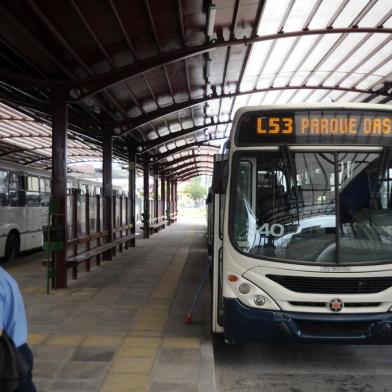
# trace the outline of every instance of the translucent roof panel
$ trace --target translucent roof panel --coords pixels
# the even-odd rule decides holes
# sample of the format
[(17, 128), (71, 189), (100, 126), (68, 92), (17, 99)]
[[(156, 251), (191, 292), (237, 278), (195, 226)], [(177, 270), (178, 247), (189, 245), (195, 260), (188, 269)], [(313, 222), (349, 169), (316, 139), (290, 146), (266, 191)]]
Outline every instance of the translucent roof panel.
[(342, 0), (328, 0), (322, 2), (316, 13), (309, 24), (309, 29), (317, 29), (324, 28), (328, 27), (333, 17), (336, 13), (343, 2)]
[(290, 0), (282, 0), (278, 1), (267, 1), (262, 17), (262, 19), (257, 32), (258, 35), (264, 35), (277, 33), (283, 21), (283, 15), (282, 10), (285, 10), (289, 6)]
[(248, 100), (248, 96), (244, 95), (235, 98), (235, 102), (233, 107), (232, 116), (234, 116), (235, 112), (241, 107), (245, 106)]
[[(295, 40), (295, 47), (293, 51), (289, 55), (280, 71), (278, 78), (279, 78), (279, 85), (286, 85), (290, 80), (295, 72), (301, 65), (306, 59), (305, 56), (306, 53), (309, 48), (313, 47), (314, 43), (318, 38), (317, 36), (305, 36)], [(282, 58), (285, 54), (281, 53), (280, 55)]]
[[(249, 60), (247, 64), (244, 76), (244, 83), (246, 83), (246, 80), (257, 77), (260, 73), (261, 68), (263, 64), (267, 57), (267, 54), (271, 46), (271, 42), (265, 41), (267, 42), (263, 42), (257, 43), (252, 46), (251, 53)], [(247, 90), (254, 86), (249, 86), (246, 90)]]
[[(391, 0), (378, 0), (375, 4), (358, 24), (359, 27), (372, 26), (378, 26), (384, 15), (388, 14), (391, 10)], [(384, 27), (392, 27), (392, 21), (391, 17), (384, 23)], [(354, 5), (355, 2), (351, 1), (350, 6)]]
[(267, 87), (271, 85), (279, 70), (282, 65), (284, 58), (281, 54), (289, 51), (293, 44), (296, 38), (286, 38), (277, 41), (267, 60), (266, 60), (262, 75), (260, 76), (257, 84), (257, 88)]
[(367, 0), (358, 0), (354, 1), (348, 2), (341, 12), (333, 22), (333, 26), (336, 28), (340, 27), (343, 28), (348, 26), (352, 23), (355, 16), (359, 14), (364, 7), (370, 2)]
[[(50, 167), (52, 152), (52, 131), (49, 126), (34, 119), (34, 118), (0, 102), (0, 159), (32, 166), (40, 168), (46, 168)], [(67, 148), (68, 155), (72, 161), (102, 161), (102, 153), (101, 149), (85, 141), (73, 133), (69, 132)]]
[(307, 27), (303, 24), (305, 19), (310, 13), (317, 3), (318, 0), (297, 0), (294, 4), (289, 15), (288, 19), (284, 25), (283, 29), (285, 32), (292, 31), (297, 31)]

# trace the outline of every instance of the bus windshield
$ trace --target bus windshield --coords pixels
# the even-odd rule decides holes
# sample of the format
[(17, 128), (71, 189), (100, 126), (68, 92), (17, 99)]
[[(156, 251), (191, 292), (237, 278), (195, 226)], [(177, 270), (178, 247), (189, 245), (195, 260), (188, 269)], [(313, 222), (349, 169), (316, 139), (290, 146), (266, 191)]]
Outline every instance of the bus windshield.
[(330, 152), (292, 151), (283, 146), (279, 151), (236, 152), (234, 157), (231, 188), (230, 223), (230, 237), (237, 249), (250, 256), (289, 262), (300, 262), (326, 264), (350, 264), (374, 262), (387, 262), (392, 260), (392, 156), (388, 148), (375, 152), (364, 152), (342, 151)]

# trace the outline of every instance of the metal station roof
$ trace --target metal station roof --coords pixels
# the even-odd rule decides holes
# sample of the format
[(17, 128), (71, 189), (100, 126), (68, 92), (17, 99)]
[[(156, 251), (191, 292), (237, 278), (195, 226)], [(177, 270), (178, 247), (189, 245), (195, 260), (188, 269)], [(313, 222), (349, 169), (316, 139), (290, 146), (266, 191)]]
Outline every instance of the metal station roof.
[[(37, 152), (45, 158), (51, 128), (39, 123), (49, 124), (51, 109), (51, 91), (54, 84), (65, 84), (69, 90), (69, 116), (72, 147), (80, 159), (99, 153), (103, 132), (113, 132), (115, 156), (125, 158), (129, 144), (138, 145), (139, 160), (145, 160), (181, 180), (203, 172), (211, 173), (212, 156), (229, 133), (235, 110), (243, 105), (310, 102), (362, 102), (387, 103), (392, 100), (392, 0), (212, 0), (115, 0), (25, 1), (5, 0), (0, 3), (0, 100), (9, 107), (23, 112), (22, 120), (4, 119), (5, 105), (0, 106), (0, 155), (29, 163), (24, 153)], [(36, 132), (44, 132), (46, 138), (29, 138), (29, 145), (23, 142), (23, 131), (32, 128), (35, 119)], [(15, 128), (15, 138), (2, 139), (10, 135)]]
[[(52, 142), (51, 144), (52, 133), (51, 128), (47, 125), (39, 122), (33, 118), (0, 102), (0, 159), (7, 160), (16, 163), (46, 168), (50, 168)], [(98, 148), (80, 139), (77, 134), (70, 132), (68, 139), (68, 163), (88, 162), (94, 160), (102, 160), (102, 154)]]

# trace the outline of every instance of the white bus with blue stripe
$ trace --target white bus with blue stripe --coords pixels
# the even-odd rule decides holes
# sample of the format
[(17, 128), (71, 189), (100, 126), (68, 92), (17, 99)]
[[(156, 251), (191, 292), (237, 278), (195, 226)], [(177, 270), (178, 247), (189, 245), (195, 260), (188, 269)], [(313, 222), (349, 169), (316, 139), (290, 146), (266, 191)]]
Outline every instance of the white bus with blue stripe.
[(223, 333), (227, 343), (254, 341), (334, 342), (362, 344), (392, 344), (392, 106), (364, 104), (317, 104), (249, 107), (241, 108), (235, 115), (229, 144), (224, 154), (216, 157), (212, 190), (213, 234), (212, 256), (213, 262), (212, 332)]

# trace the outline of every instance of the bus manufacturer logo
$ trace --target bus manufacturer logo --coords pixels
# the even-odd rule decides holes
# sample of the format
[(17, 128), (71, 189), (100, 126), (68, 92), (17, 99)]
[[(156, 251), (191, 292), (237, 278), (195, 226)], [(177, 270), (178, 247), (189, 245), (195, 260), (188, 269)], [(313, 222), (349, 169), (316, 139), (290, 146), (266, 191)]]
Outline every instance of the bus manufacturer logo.
[(333, 312), (338, 312), (342, 310), (344, 306), (344, 304), (342, 300), (338, 298), (335, 298), (330, 301), (328, 305), (329, 309)]
[(347, 266), (321, 266), (320, 269), (321, 272), (350, 272), (351, 270), (351, 268)]

